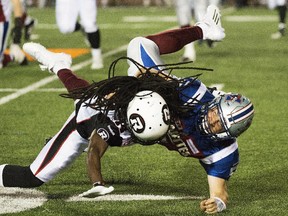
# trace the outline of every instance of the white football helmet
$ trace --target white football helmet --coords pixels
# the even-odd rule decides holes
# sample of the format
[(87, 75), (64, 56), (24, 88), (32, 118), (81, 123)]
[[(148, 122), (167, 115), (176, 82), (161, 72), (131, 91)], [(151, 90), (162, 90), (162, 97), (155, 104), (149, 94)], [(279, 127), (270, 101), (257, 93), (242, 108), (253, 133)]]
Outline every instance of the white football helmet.
[[(237, 137), (246, 130), (248, 129), (252, 122), (254, 115), (254, 110), (253, 105), (248, 98), (244, 96), (239, 94), (228, 93), (217, 97), (207, 105), (204, 105), (201, 110), (200, 118), (198, 120), (198, 124), (199, 128), (202, 133), (210, 136), (216, 139), (228, 139)], [(213, 132), (213, 125), (209, 122), (209, 118), (208, 111), (213, 109), (217, 109), (218, 114), (220, 123), (222, 127), (222, 130), (218, 132)]]
[(170, 119), (170, 114), (169, 109), (165, 100), (158, 93), (147, 90), (141, 91), (137, 93), (135, 97), (129, 102), (127, 109), (127, 114), (128, 126), (129, 128), (135, 136), (137, 138), (142, 141), (147, 142), (151, 142), (156, 141), (163, 137), (169, 129)]

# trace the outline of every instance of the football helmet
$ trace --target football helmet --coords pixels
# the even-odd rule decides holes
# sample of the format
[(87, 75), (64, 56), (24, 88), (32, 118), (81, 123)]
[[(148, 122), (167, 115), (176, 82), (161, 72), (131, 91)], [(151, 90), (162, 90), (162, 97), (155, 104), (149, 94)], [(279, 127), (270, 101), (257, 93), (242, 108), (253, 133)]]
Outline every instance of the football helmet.
[(145, 143), (152, 142), (156, 141), (160, 139), (165, 135), (169, 128), (170, 122), (170, 114), (168, 106), (165, 100), (157, 93), (149, 90), (145, 90), (137, 93), (133, 99), (129, 103), (127, 109), (127, 113), (128, 127), (137, 139)]
[(208, 135), (216, 139), (226, 139), (235, 138), (248, 129), (252, 122), (254, 115), (254, 110), (253, 105), (248, 98), (240, 94), (228, 93), (229, 94), (224, 94), (215, 98), (207, 105), (203, 105), (200, 112), (200, 115), (197, 122), (200, 130), (202, 134)]

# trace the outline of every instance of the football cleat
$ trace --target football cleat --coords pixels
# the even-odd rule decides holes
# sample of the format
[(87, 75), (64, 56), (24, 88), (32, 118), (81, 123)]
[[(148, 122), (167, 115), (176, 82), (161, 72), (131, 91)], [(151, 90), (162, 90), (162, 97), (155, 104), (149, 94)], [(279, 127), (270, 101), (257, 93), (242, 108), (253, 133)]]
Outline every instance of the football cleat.
[(104, 67), (102, 58), (92, 58), (92, 60), (91, 69), (95, 70), (102, 69)]
[(24, 25), (24, 36), (26, 41), (29, 41), (31, 38), (32, 32), (34, 28), (37, 24), (38, 23), (37, 19), (32, 18), (29, 23)]
[(193, 63), (196, 59), (196, 52), (193, 41), (192, 43), (190, 43), (184, 46), (184, 52), (182, 58), (181, 56), (181, 61), (184, 62), (188, 62), (193, 61)]
[(19, 45), (17, 44), (11, 44), (10, 47), (10, 52), (9, 50), (10, 55), (14, 61), (15, 61), (21, 65), (27, 65), (28, 63), (27, 59), (24, 53), (21, 49)]
[(72, 60), (71, 56), (67, 54), (63, 53), (55, 53), (47, 50), (45, 47), (38, 43), (28, 42), (23, 45), (23, 50), (38, 61), (40, 65), (41, 70), (47, 70), (53, 73), (57, 74), (59, 70), (64, 69), (69, 69), (71, 68)]
[(220, 11), (218, 7), (214, 5), (210, 5), (209, 7), (208, 5), (207, 11), (202, 21), (196, 23), (196, 26), (198, 26), (202, 29), (203, 35), (203, 39), (205, 40), (220, 41), (224, 39), (225, 37), (225, 31), (223, 27), (222, 29), (221, 22), (221, 16)]

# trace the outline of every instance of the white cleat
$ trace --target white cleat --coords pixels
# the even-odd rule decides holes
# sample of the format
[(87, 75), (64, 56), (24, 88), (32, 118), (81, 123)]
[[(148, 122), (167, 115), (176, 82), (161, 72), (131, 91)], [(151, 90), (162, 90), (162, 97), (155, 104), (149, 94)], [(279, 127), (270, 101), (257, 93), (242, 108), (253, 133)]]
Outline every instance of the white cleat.
[(11, 44), (10, 47), (10, 51), (9, 51), (11, 56), (13, 59), (15, 61), (21, 65), (27, 65), (27, 63), (28, 63), (25, 55), (24, 52), (23, 52), (18, 44)]
[(193, 41), (192, 43), (186, 44), (184, 47), (184, 52), (182, 58), (181, 56), (181, 61), (184, 62), (194, 61), (193, 62), (196, 60), (196, 52)]
[(196, 26), (198, 26), (202, 29), (203, 35), (203, 39), (205, 40), (220, 41), (224, 39), (225, 37), (225, 31), (223, 27), (221, 25), (221, 16), (220, 11), (218, 7), (214, 5), (210, 5), (209, 7), (208, 5), (207, 11), (202, 21), (196, 23)]
[(32, 42), (28, 42), (23, 45), (23, 50), (28, 54), (37, 60), (40, 64), (41, 71), (42, 70), (48, 70), (53, 73), (57, 74), (59, 70), (64, 69), (69, 69), (71, 68), (72, 60), (71, 56), (67, 54), (63, 53), (56, 53), (49, 51), (43, 46), (41, 44)]
[(92, 62), (91, 67), (92, 70), (98, 70), (103, 68), (104, 67), (102, 58), (92, 58)]

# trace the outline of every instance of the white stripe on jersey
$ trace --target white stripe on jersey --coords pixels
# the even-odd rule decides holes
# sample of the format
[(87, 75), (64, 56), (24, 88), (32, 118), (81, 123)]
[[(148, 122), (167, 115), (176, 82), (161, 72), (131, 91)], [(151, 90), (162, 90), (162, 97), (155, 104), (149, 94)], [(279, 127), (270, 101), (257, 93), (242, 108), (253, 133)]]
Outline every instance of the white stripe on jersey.
[(207, 164), (211, 164), (216, 162), (226, 157), (232, 153), (236, 150), (237, 150), (238, 146), (238, 144), (236, 140), (234, 143), (227, 147), (207, 157), (202, 159), (200, 159), (203, 163)]
[[(192, 102), (193, 100), (194, 102), (192, 103), (197, 104), (198, 104), (198, 101), (200, 101), (203, 97), (205, 94), (207, 90), (207, 88), (201, 81), (201, 83), (198, 89), (194, 94), (184, 105), (186, 105)], [(197, 100), (195, 100), (196, 98)]]

